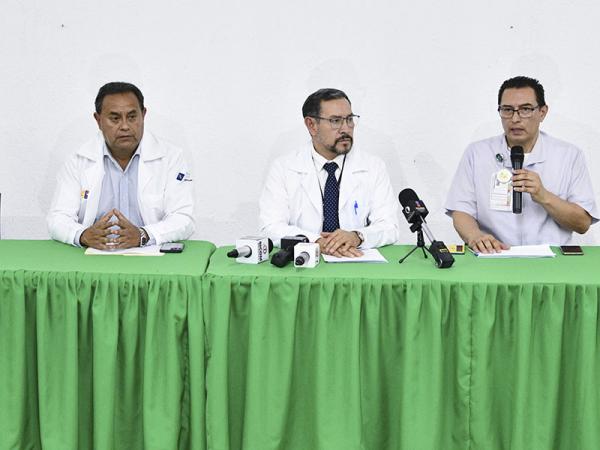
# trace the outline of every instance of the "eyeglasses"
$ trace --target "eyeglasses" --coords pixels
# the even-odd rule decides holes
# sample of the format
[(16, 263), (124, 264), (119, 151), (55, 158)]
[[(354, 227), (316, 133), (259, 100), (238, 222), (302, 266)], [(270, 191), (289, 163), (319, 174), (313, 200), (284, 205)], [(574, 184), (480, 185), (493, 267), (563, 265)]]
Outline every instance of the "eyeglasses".
[(539, 108), (539, 104), (538, 106), (521, 106), (516, 109), (510, 106), (498, 106), (498, 112), (502, 118), (509, 119), (513, 118), (515, 111), (519, 116), (521, 118), (528, 118), (532, 117), (534, 111)]
[(310, 116), (316, 119), (324, 120), (329, 122), (332, 129), (336, 130), (342, 127), (344, 121), (346, 121), (347, 126), (350, 128), (354, 128), (357, 123), (360, 116), (352, 114), (346, 117), (336, 117), (328, 118), (317, 116)]

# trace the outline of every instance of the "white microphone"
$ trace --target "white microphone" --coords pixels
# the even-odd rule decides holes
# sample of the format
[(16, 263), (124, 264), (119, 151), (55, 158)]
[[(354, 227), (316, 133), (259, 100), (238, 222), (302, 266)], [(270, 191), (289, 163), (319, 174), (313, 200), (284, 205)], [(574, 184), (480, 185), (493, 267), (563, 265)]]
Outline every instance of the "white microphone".
[(320, 248), (319, 244), (315, 243), (297, 243), (294, 248), (294, 266), (302, 268), (314, 268), (319, 264), (320, 260)]
[(268, 260), (269, 254), (273, 248), (273, 244), (271, 239), (265, 237), (247, 236), (236, 240), (235, 249), (227, 253), (227, 257), (236, 258), (237, 263), (253, 264), (257, 264)]

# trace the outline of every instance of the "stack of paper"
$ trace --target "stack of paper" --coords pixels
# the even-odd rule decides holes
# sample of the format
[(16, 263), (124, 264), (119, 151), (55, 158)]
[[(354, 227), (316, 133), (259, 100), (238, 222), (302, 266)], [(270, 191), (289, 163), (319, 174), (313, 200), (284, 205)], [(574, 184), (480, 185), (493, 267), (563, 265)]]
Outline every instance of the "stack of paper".
[(322, 255), (325, 262), (332, 263), (353, 263), (358, 262), (381, 263), (386, 263), (387, 261), (380, 252), (376, 249), (368, 249), (366, 250), (361, 250), (363, 253), (363, 255), (359, 257), (337, 257), (329, 255)]
[(89, 248), (85, 251), (85, 255), (106, 255), (137, 256), (162, 256), (165, 254), (160, 252), (160, 245), (154, 245), (152, 246), (140, 247), (136, 247), (127, 249), (119, 250), (113, 250), (107, 251)]
[(472, 251), (476, 256), (482, 258), (532, 258), (551, 257), (555, 257), (555, 255), (549, 246), (551, 245), (544, 244), (540, 245), (513, 246), (508, 250), (503, 250), (498, 253), (483, 253)]

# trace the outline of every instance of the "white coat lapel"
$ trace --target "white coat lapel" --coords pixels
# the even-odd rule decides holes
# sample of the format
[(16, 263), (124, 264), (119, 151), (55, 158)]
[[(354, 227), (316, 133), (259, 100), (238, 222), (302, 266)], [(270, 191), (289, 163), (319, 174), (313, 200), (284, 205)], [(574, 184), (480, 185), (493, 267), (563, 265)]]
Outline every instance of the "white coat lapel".
[(297, 172), (302, 173), (301, 187), (311, 202), (313, 206), (320, 216), (322, 213), (322, 202), (321, 191), (316, 171), (311, 154), (312, 150), (312, 142), (306, 149), (297, 155), (295, 169)]
[(354, 202), (356, 199), (356, 193), (360, 186), (360, 172), (368, 171), (367, 170), (359, 154), (353, 153), (357, 150), (353, 149), (347, 156), (341, 183), (340, 188), (339, 211), (346, 207), (346, 204), (350, 201)]
[(140, 145), (140, 163), (138, 169), (138, 198), (143, 198), (143, 193), (152, 179), (153, 178), (153, 174), (151, 161), (159, 159), (165, 156), (165, 150), (151, 133), (145, 133)]
[(97, 138), (90, 141), (77, 153), (90, 160), (90, 164), (84, 169), (82, 180), (82, 191), (81, 195), (85, 202), (85, 206), (80, 209), (79, 217), (83, 216), (82, 223), (86, 227), (92, 225), (95, 221), (98, 209), (101, 192), (104, 173), (104, 165), (103, 156), (104, 138), (101, 132), (98, 132)]
[(103, 161), (101, 160), (92, 165), (85, 170), (84, 179), (88, 182), (89, 188), (83, 188), (89, 191), (83, 219), (83, 224), (88, 226), (94, 223), (97, 215), (102, 188), (102, 184), (104, 173)]

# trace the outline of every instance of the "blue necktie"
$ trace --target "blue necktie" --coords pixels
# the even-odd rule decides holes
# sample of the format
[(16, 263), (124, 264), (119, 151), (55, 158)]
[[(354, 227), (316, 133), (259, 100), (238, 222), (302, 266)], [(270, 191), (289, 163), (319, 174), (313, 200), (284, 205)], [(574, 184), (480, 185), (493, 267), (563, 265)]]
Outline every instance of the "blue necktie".
[(339, 217), (338, 213), (339, 195), (339, 186), (335, 176), (335, 172), (338, 166), (335, 162), (330, 162), (323, 165), (324, 169), (328, 172), (328, 176), (325, 185), (323, 197), (323, 232), (333, 232), (339, 228)]

